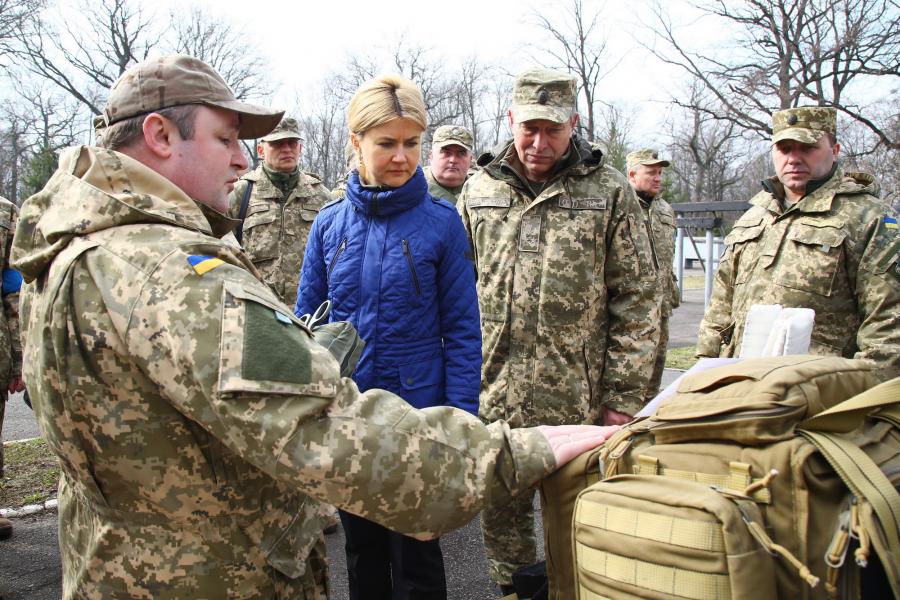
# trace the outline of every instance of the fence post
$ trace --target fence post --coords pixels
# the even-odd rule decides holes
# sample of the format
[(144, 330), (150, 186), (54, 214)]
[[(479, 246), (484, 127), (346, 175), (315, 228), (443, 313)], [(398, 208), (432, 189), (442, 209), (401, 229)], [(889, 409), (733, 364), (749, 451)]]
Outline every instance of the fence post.
[(679, 298), (682, 302), (684, 298), (684, 227), (677, 227), (675, 255), (676, 266), (675, 265), (679, 291)]
[(706, 265), (704, 285), (704, 308), (708, 307), (712, 292), (714, 268), (713, 269), (714, 254), (715, 254), (713, 238), (713, 229), (706, 229)]

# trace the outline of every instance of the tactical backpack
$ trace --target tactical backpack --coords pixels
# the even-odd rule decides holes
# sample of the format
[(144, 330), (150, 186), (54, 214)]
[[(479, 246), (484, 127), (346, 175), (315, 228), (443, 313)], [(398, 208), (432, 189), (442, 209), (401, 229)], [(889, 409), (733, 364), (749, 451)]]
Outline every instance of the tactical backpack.
[(545, 482), (541, 490), (551, 599), (687, 598), (696, 599), (840, 599), (900, 597), (900, 494), (900, 378), (878, 386), (867, 362), (830, 357), (793, 356), (747, 360), (687, 377), (653, 416), (625, 426), (599, 449), (586, 453)]

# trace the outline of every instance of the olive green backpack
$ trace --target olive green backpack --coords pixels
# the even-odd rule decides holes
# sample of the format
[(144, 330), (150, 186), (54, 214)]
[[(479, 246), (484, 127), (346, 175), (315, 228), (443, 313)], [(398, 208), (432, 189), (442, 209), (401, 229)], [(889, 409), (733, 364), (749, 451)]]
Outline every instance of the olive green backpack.
[(676, 394), (661, 404), (654, 415), (625, 426), (602, 447), (581, 456), (542, 484), (541, 493), (551, 600), (643, 598), (738, 599), (843, 599), (900, 597), (900, 494), (900, 378), (878, 386), (867, 362), (830, 357), (795, 356), (747, 360), (684, 378)]

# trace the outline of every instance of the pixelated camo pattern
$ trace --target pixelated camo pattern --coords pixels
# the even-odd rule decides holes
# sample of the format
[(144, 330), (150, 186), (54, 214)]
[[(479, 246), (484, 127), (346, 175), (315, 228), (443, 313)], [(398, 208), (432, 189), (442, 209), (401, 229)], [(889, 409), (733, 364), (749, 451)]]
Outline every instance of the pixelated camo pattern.
[(699, 356), (736, 356), (739, 352), (746, 316), (752, 304), (780, 304), (787, 307), (808, 307), (817, 313), (809, 353), (867, 359), (875, 363), (883, 381), (900, 375), (900, 239), (897, 230), (885, 226), (885, 219), (897, 218), (897, 213), (874, 195), (874, 180), (869, 175), (845, 174), (838, 170), (828, 182), (783, 213), (778, 200), (765, 190), (750, 200), (754, 206), (739, 219), (725, 240), (726, 250), (716, 274), (713, 295), (699, 331), (698, 352)]
[[(415, 536), (430, 538), (467, 523), (488, 502), (505, 502), (552, 470), (554, 459), (543, 435), (498, 423), (487, 427), (466, 413), (445, 407), (418, 412), (392, 394), (376, 390), (361, 394), (349, 379), (340, 379), (337, 364), (268, 288), (257, 280), (252, 263), (226, 243), (209, 235), (212, 226), (197, 205), (160, 176), (124, 155), (99, 149), (75, 148), (62, 155), (59, 169), (43, 191), (25, 202), (13, 247), (13, 262), (28, 282), (22, 297), (27, 379), (41, 430), (61, 462), (60, 539), (64, 598), (323, 598), (325, 593), (321, 500)], [(200, 275), (191, 267), (190, 256), (213, 256), (225, 263)]]

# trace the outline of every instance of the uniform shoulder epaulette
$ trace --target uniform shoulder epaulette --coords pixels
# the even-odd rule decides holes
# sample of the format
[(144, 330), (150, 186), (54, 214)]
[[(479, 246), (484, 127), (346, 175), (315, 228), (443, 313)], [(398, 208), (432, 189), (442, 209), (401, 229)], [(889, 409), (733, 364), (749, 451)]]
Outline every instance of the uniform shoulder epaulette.
[(303, 171), (303, 174), (313, 181), (310, 182), (320, 184), (324, 181), (321, 176), (315, 173), (311, 172)]

